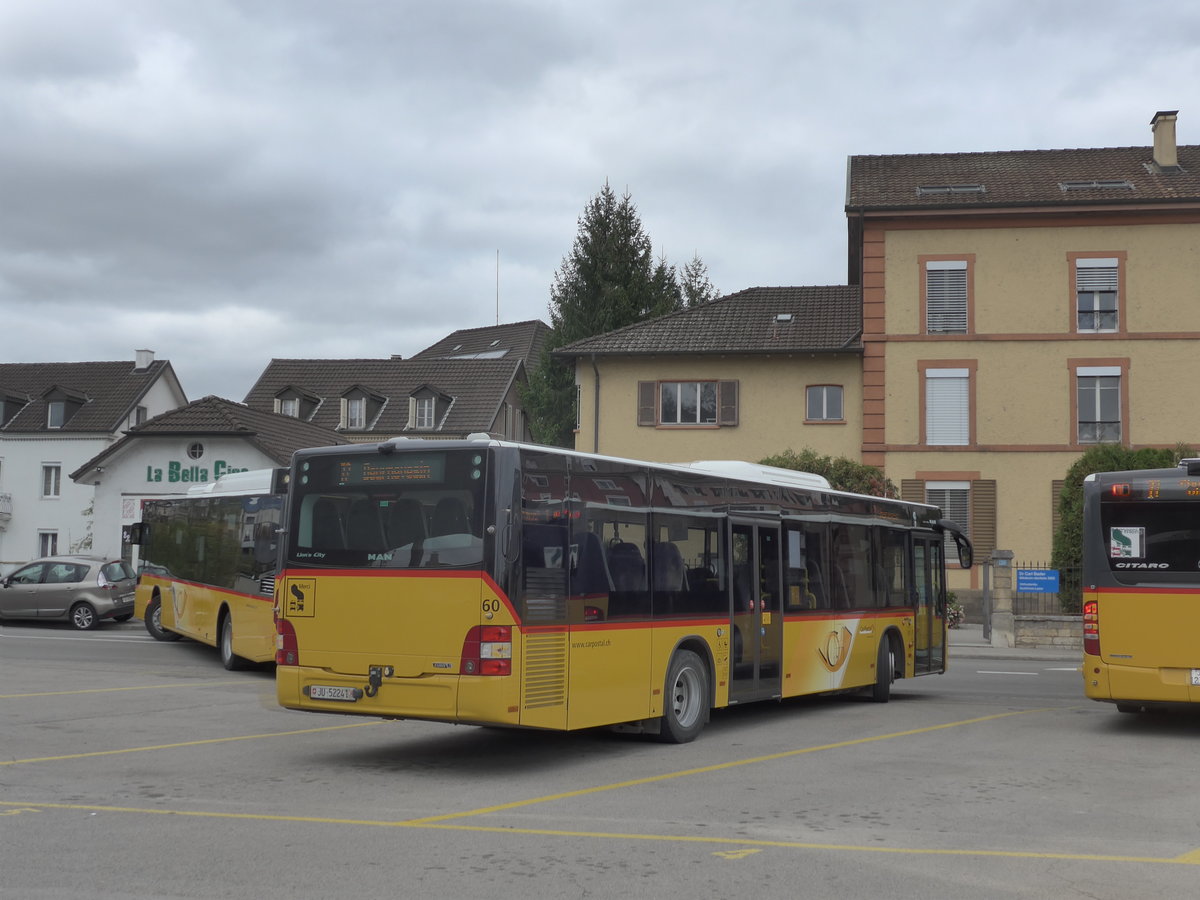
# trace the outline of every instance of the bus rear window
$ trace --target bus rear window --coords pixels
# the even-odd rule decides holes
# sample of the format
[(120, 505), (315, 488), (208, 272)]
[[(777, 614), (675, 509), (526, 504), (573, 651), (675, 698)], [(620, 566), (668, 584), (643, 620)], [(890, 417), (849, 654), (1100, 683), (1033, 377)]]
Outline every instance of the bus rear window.
[(1104, 545), (1109, 567), (1121, 579), (1129, 582), (1145, 580), (1156, 573), (1185, 575), (1193, 580), (1200, 571), (1200, 526), (1194, 502), (1178, 501), (1158, 501), (1148, 502), (1126, 501), (1103, 503), (1101, 511)]
[(478, 451), (439, 451), (385, 456), (352, 455), (315, 457), (302, 461), (294, 489), (289, 560), (297, 564), (348, 567), (419, 568), (478, 568), (483, 561), (484, 454)]

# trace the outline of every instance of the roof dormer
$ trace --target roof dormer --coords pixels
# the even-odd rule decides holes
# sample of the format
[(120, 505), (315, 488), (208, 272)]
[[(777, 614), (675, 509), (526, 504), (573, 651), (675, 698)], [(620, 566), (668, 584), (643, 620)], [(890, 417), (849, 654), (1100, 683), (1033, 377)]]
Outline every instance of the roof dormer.
[(43, 392), (42, 398), (46, 405), (46, 419), (45, 424), (47, 429), (54, 430), (63, 428), (71, 419), (88, 401), (87, 395), (56, 385)]

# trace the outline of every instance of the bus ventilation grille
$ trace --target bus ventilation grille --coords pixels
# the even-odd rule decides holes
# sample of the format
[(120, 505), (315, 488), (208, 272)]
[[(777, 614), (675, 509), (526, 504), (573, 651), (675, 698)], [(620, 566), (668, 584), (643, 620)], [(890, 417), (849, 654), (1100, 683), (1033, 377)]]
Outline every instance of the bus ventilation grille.
[(523, 709), (534, 709), (565, 705), (567, 646), (567, 634), (551, 634), (525, 635), (523, 651), (524, 662), (523, 685)]

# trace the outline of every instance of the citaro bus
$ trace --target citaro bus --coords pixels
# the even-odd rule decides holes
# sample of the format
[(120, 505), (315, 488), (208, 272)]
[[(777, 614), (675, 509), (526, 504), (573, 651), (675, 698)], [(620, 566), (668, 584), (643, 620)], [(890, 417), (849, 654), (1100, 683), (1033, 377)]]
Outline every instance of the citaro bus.
[(657, 464), (490, 439), (485, 435), (447, 442), (399, 438), (376, 444), (301, 450), (293, 458), (278, 594), (276, 672), (277, 698), (283, 707), (317, 712), (559, 730), (614, 726), (681, 743), (697, 736), (715, 707), (815, 693), (856, 690), (886, 702), (895, 679), (945, 671), (946, 662), (944, 547), (957, 545), (967, 566), (971, 548), (961, 528), (942, 519), (936, 507), (834, 491), (822, 477), (742, 463)]
[(193, 486), (185, 496), (145, 500), (140, 523), (133, 528), (133, 540), (139, 547), (140, 573), (135, 595), (135, 615), (143, 619), (148, 632), (158, 640), (171, 641), (186, 637), (218, 648), (225, 669), (238, 669), (249, 663), (272, 662), (275, 654), (274, 579), (285, 496), (283, 470), (267, 469), (226, 474), (214, 482)]
[(1118, 711), (1135, 713), (1160, 706), (1200, 703), (1200, 645), (1192, 635), (1191, 622), (1200, 623), (1200, 459), (1185, 459), (1175, 468), (1090, 474), (1084, 481), (1082, 564), (1083, 670), (1086, 697), (1115, 704)]

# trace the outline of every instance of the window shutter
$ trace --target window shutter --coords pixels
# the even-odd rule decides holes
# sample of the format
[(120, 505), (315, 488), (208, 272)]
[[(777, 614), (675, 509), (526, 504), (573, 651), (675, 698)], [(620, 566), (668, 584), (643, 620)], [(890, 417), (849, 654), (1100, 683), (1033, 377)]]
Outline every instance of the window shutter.
[(738, 396), (739, 388), (739, 381), (719, 381), (718, 386), (718, 426), (737, 426), (739, 422)]
[(1052, 538), (1056, 534), (1061, 523), (1060, 504), (1061, 494), (1065, 483), (1065, 479), (1057, 479), (1051, 481), (1051, 512)]
[(967, 333), (967, 265), (965, 261), (932, 261), (926, 263), (926, 325), (928, 333)]
[(1076, 263), (1076, 291), (1099, 291), (1116, 292), (1118, 287), (1118, 261), (1114, 259), (1078, 259)]
[(656, 408), (657, 382), (651, 381), (639, 381), (638, 387), (637, 424), (641, 426), (655, 426), (657, 422)]
[(997, 492), (995, 480), (976, 480), (971, 482), (970, 494), (971, 508), (971, 538), (977, 560), (986, 560), (996, 548), (997, 521)]
[(911, 479), (902, 479), (900, 492), (902, 501), (917, 503), (926, 503), (925, 488), (925, 483), (923, 480)]
[(964, 446), (969, 444), (970, 429), (969, 390), (969, 377), (966, 369), (926, 370), (926, 445), (941, 445)]

